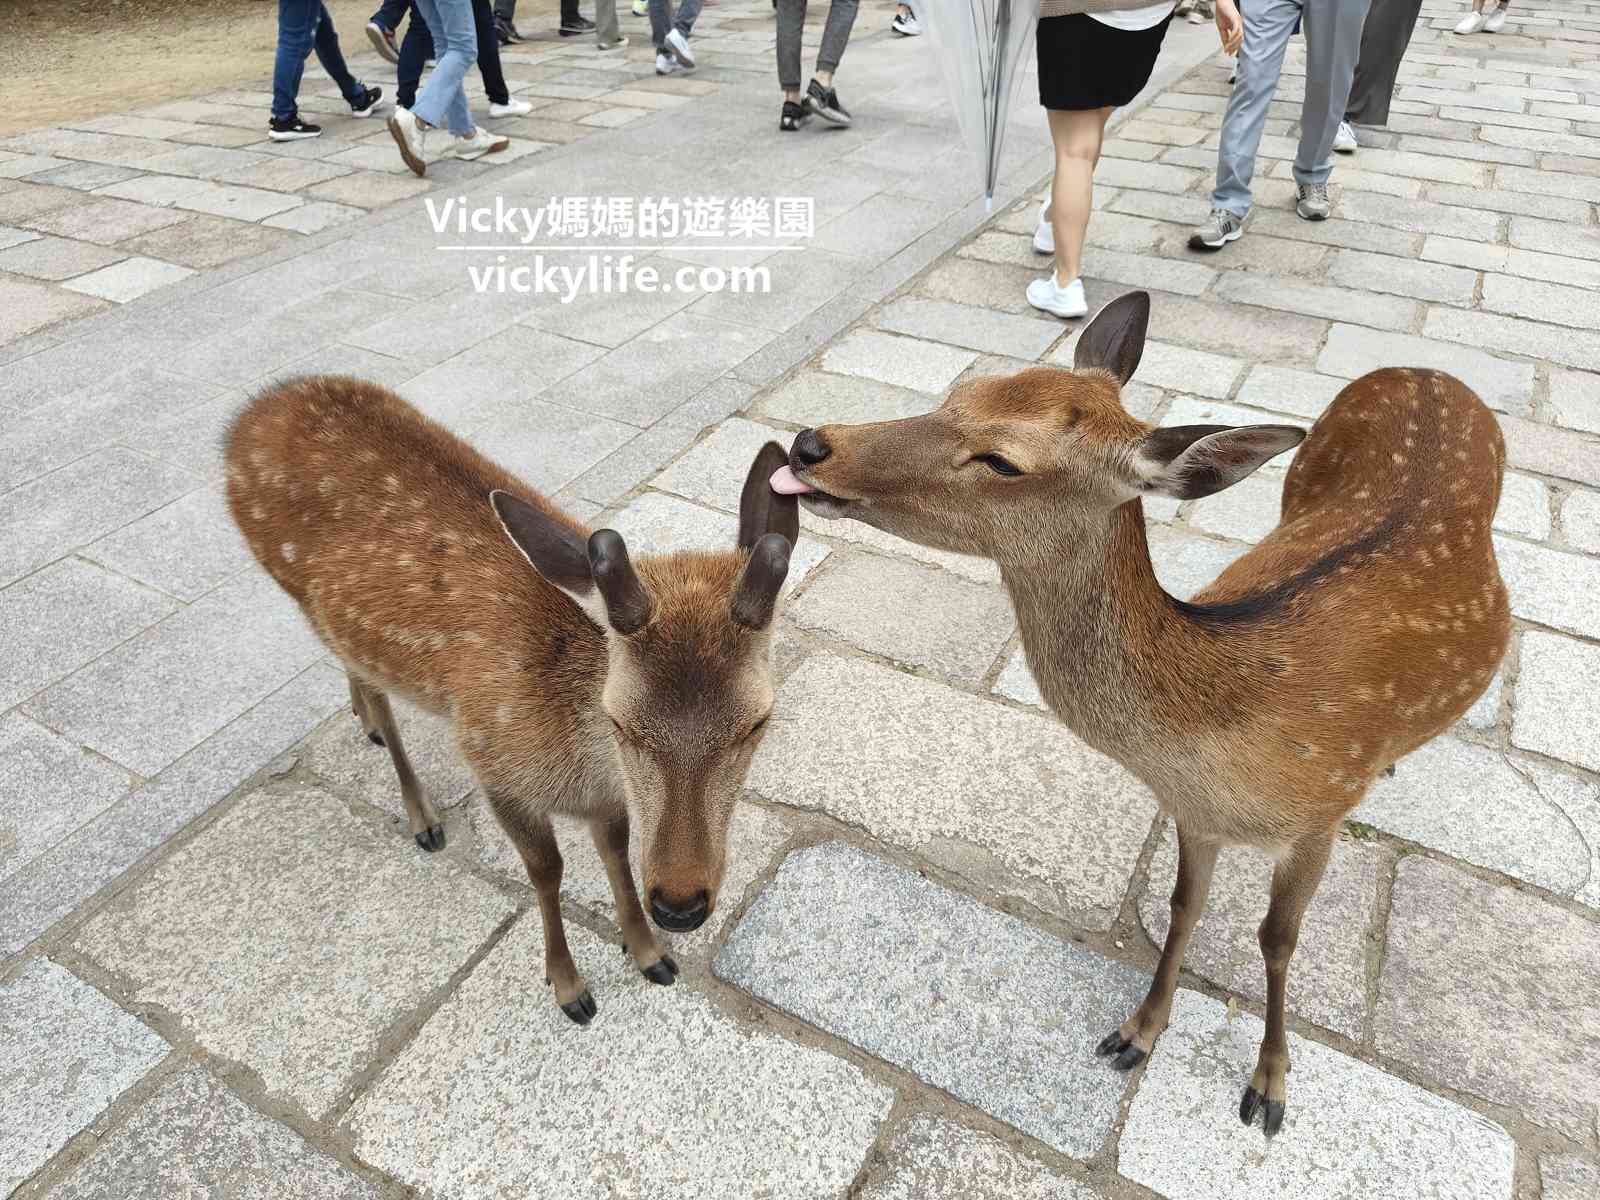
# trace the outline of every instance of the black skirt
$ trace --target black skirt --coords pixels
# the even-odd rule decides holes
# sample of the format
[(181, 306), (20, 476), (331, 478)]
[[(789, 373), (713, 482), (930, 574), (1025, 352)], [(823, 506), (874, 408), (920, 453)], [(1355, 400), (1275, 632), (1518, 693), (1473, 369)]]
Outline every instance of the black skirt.
[(1041, 106), (1049, 110), (1081, 110), (1126, 106), (1140, 93), (1151, 77), (1171, 16), (1147, 30), (1130, 31), (1111, 27), (1084, 13), (1039, 19), (1036, 36)]

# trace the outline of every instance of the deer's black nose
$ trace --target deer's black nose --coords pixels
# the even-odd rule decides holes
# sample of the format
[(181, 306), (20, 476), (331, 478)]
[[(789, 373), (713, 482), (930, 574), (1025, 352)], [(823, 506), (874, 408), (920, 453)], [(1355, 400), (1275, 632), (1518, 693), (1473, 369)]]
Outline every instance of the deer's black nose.
[(794, 440), (791, 451), (791, 457), (793, 461), (804, 467), (814, 466), (828, 458), (831, 452), (830, 448), (814, 429), (805, 429)]
[(709, 897), (705, 889), (686, 899), (669, 899), (660, 888), (652, 890), (650, 897), (651, 915), (659, 926), (668, 930), (682, 932), (695, 930), (703, 924), (709, 913)]

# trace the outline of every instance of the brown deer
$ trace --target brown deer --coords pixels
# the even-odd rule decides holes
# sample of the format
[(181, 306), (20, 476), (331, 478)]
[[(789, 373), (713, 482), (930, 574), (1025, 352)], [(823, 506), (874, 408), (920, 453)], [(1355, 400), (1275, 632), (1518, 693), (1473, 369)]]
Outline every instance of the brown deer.
[(716, 907), (734, 804), (772, 707), (771, 627), (798, 527), (797, 503), (771, 493), (767, 480), (787, 457), (775, 442), (758, 453), (744, 488), (735, 551), (684, 552), (632, 561), (619, 533), (603, 529), (591, 535), (546, 499), (383, 387), (344, 377), (304, 377), (277, 384), (253, 398), (226, 436), (227, 503), (254, 554), (347, 668), (353, 708), (371, 738), (392, 755), (413, 836), (425, 851), (444, 847), (445, 829), (407, 760), (387, 695), (394, 692), (452, 720), (457, 743), (521, 857), (537, 892), (544, 926), (547, 976), (563, 1012), (582, 1025), (598, 1010), (567, 948), (559, 902), (562, 863), (550, 817), (556, 813), (586, 819), (609, 876), (625, 948), (647, 979), (671, 985), (678, 966), (658, 945), (643, 915), (628, 859), (630, 819), (639, 827), (646, 897), (656, 924), (668, 930), (695, 930)]
[[(1378, 370), (1345, 387), (1309, 432), (1279, 425), (1153, 427), (1125, 413), (1119, 396), (1141, 359), (1149, 314), (1149, 297), (1135, 292), (1108, 304), (1080, 336), (1072, 370), (1041, 368), (962, 384), (932, 413), (895, 421), (805, 430), (772, 483), (824, 518), (851, 517), (921, 544), (995, 559), (1016, 610), (1027, 660), (1050, 707), (1074, 732), (1143, 779), (1176, 823), (1180, 852), (1168, 934), (1152, 986), (1136, 1012), (1097, 1047), (1124, 1071), (1144, 1060), (1167, 1023), (1185, 949), (1205, 903), (1219, 846), (1247, 843), (1275, 857), (1269, 907), (1258, 933), (1267, 975), (1266, 1033), (1238, 1114), (1248, 1126), (1260, 1110), (1268, 1137), (1282, 1128), (1286, 1098), (1285, 987), (1303, 913), (1320, 883), (1341, 818), (1358, 803), (1377, 774), (1451, 725), (1486, 687), (1507, 646), (1510, 612), (1490, 540), (1505, 462), (1502, 437), (1490, 410), (1461, 382), (1437, 371)], [(1235, 483), (1304, 440), (1285, 480), (1280, 525), (1188, 604), (1166, 595), (1152, 572), (1141, 495), (1200, 498)]]

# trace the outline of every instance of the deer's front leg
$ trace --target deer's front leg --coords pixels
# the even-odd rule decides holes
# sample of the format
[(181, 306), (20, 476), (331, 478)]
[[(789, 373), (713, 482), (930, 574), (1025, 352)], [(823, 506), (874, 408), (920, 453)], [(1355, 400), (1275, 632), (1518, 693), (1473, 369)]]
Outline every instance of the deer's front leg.
[(1167, 1028), (1179, 974), (1189, 940), (1206, 902), (1219, 848), (1218, 843), (1202, 841), (1186, 834), (1182, 826), (1177, 827), (1179, 854), (1176, 880), (1171, 899), (1171, 920), (1158, 968), (1147, 996), (1132, 1016), (1100, 1042), (1095, 1051), (1099, 1056), (1115, 1056), (1112, 1065), (1119, 1070), (1129, 1070), (1144, 1060), (1153, 1049), (1154, 1041)]
[(560, 907), (560, 886), (563, 864), (551, 823), (547, 817), (526, 814), (514, 806), (496, 807), (527, 868), (529, 876), (538, 896), (545, 938), (546, 982), (554, 987), (557, 1001), (563, 1012), (578, 1025), (587, 1025), (597, 1013), (597, 1006), (571, 956), (565, 935), (563, 918)]
[(1297, 943), (1301, 919), (1319, 885), (1332, 850), (1332, 834), (1318, 834), (1296, 843), (1289, 856), (1275, 866), (1268, 912), (1257, 933), (1265, 962), (1267, 978), (1267, 1003), (1266, 1026), (1254, 1074), (1241, 1099), (1239, 1114), (1242, 1123), (1252, 1125), (1257, 1112), (1262, 1110), (1265, 1135), (1270, 1138), (1281, 1129), (1286, 1109), (1286, 1075), (1290, 1067), (1286, 1036), (1285, 998), (1288, 967)]
[(591, 835), (606, 869), (615, 903), (617, 920), (623, 936), (625, 949), (645, 978), (656, 984), (671, 985), (680, 970), (674, 959), (662, 951), (654, 938), (642, 909), (631, 872), (628, 853), (629, 825), (628, 814), (624, 811), (614, 818), (590, 821)]

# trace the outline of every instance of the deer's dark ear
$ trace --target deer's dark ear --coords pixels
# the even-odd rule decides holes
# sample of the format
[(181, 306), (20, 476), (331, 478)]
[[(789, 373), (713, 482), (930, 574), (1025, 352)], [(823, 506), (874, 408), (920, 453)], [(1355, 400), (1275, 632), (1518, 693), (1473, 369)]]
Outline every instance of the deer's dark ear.
[(1150, 311), (1149, 295), (1143, 291), (1128, 293), (1105, 305), (1090, 322), (1080, 335), (1075, 347), (1074, 364), (1075, 369), (1100, 369), (1111, 371), (1124, 386), (1131, 380), (1140, 362), (1147, 334)]
[(603, 601), (594, 583), (587, 544), (582, 535), (547, 511), (504, 491), (494, 490), (488, 498), (508, 537), (540, 576), (565, 593), (603, 630), (609, 625)]
[(760, 538), (769, 533), (782, 534), (792, 546), (798, 541), (799, 525), (798, 501), (795, 495), (781, 495), (773, 491), (769, 484), (772, 474), (788, 464), (788, 455), (776, 441), (768, 441), (758, 453), (748, 472), (741, 496), (737, 546), (742, 549), (752, 549)]
[(587, 548), (589, 564), (596, 587), (601, 594), (610, 627), (623, 636), (634, 634), (649, 622), (653, 609), (653, 600), (631, 563), (622, 535), (611, 529), (601, 529), (590, 536)]
[(1296, 447), (1306, 437), (1306, 431), (1295, 426), (1266, 425), (1235, 427), (1210, 425), (1193, 425), (1157, 428), (1142, 440), (1135, 455), (1135, 469), (1141, 477), (1141, 491), (1185, 500), (1210, 495), (1244, 479), (1276, 455)]
[(790, 540), (780, 533), (767, 533), (760, 537), (751, 549), (751, 555), (732, 599), (732, 618), (738, 624), (754, 629), (764, 629), (771, 623), (782, 587), (787, 576), (792, 545)]

